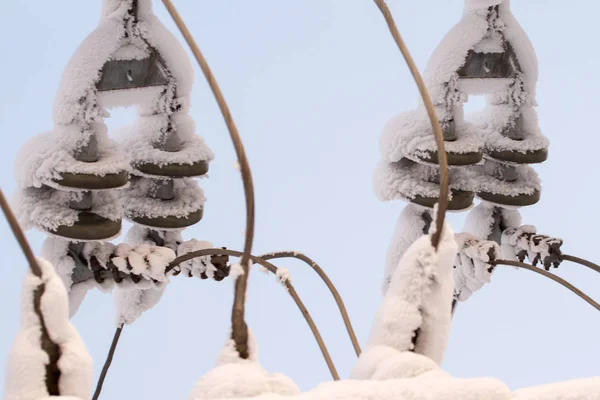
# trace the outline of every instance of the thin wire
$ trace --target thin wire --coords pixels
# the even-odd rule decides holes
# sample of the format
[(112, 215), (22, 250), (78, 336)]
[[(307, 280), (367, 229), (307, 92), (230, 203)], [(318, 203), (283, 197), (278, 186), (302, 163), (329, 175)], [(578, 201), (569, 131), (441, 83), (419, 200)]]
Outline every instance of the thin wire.
[(224, 97), (208, 64), (189, 30), (175, 7), (170, 0), (163, 0), (164, 5), (186, 41), (206, 78), (218, 104), (226, 124), (237, 155), (240, 166), (246, 201), (246, 226), (244, 250), (241, 259), (241, 264), (245, 274), (236, 279), (233, 309), (232, 314), (232, 336), (236, 344), (236, 348), (241, 358), (247, 358), (249, 354), (247, 345), (248, 335), (248, 329), (244, 319), (246, 290), (249, 271), (249, 262), (254, 235), (255, 213), (253, 181), (250, 168), (241, 138)]
[(584, 300), (595, 308), (600, 312), (600, 304), (595, 301), (589, 296), (579, 289), (565, 280), (555, 275), (544, 270), (525, 263), (515, 261), (507, 260), (498, 260), (493, 263), (495, 265), (506, 265), (528, 270), (533, 272), (544, 276), (558, 283), (572, 292)]
[(437, 147), (440, 170), (440, 192), (436, 220), (436, 230), (432, 236), (432, 244), (437, 251), (441, 237), (446, 212), (448, 205), (449, 188), (448, 167), (447, 155), (445, 149), (443, 133), (434, 107), (424, 82), (414, 61), (399, 32), (389, 9), (384, 0), (374, 0), (375, 4), (378, 6), (384, 17), (391, 33), (405, 60), (415, 81), (421, 95), (431, 123), (435, 137)]
[[(339, 380), (339, 375), (334, 365), (328, 350), (319, 331), (310, 314), (304, 304), (301, 300), (292, 284), (286, 280), (285, 285), (288, 292), (295, 302), (310, 328), (316, 340), (334, 380)], [(206, 249), (188, 253), (178, 257), (169, 264), (165, 271), (166, 274), (174, 269), (175, 267), (184, 262), (199, 257), (213, 255), (226, 255), (236, 257), (240, 257), (243, 253), (238, 251), (226, 249)], [(264, 259), (256, 256), (250, 255), (250, 259), (255, 263), (259, 264), (267, 269), (275, 275), (277, 272), (278, 268)]]
[(102, 370), (98, 380), (94, 395), (93, 394), (92, 400), (98, 400), (100, 396), (104, 382), (106, 378), (109, 369), (112, 363), (113, 358), (121, 335), (124, 326), (122, 323), (116, 330), (106, 359)]
[(587, 267), (599, 273), (600, 273), (600, 266), (590, 261), (574, 256), (563, 254), (561, 257), (562, 260), (567, 261), (573, 262)]
[(31, 248), (23, 232), (1, 189), (0, 190), (0, 206), (19, 245), (27, 260), (32, 273), (40, 279), (42, 276), (42, 272), (39, 266)]
[(317, 273), (327, 286), (334, 298), (339, 309), (349, 336), (357, 356), (360, 356), (361, 352), (361, 348), (357, 339), (355, 332), (343, 301), (335, 286), (321, 267), (313, 260), (304, 254), (292, 251), (283, 251), (279, 252), (273, 252), (258, 256), (264, 260), (287, 258), (294, 258), (303, 261), (313, 269)]

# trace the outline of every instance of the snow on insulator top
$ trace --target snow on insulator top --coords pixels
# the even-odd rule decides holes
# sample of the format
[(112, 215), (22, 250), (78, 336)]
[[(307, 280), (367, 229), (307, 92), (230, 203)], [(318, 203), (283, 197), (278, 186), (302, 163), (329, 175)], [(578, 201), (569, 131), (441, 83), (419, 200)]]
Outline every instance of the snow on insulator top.
[[(72, 57), (63, 73), (54, 105), (54, 118), (56, 124), (69, 124), (75, 121), (88, 122), (98, 121), (102, 118), (100, 110), (105, 103), (109, 106), (116, 104), (120, 106), (136, 104), (142, 96), (123, 95), (118, 91), (108, 91), (99, 96), (96, 87), (102, 76), (101, 72), (106, 63), (112, 60), (120, 60), (124, 59), (158, 61), (165, 64), (168, 71), (169, 84), (176, 86), (177, 96), (186, 109), (189, 105), (189, 95), (191, 91), (194, 77), (192, 65), (183, 48), (175, 37), (152, 12), (151, 0), (137, 0), (137, 16), (131, 14), (135, 0), (104, 0), (102, 10), (101, 20), (96, 28), (83, 42)], [(159, 77), (164, 73), (163, 68), (156, 68), (155, 75)], [(156, 90), (151, 89), (146, 91), (156, 96)], [(126, 75), (131, 80), (133, 76)]]
[[(538, 78), (538, 64), (533, 46), (526, 34), (511, 12), (509, 1), (487, 0), (466, 0), (464, 13), (462, 18), (448, 33), (433, 53), (424, 74), (424, 78), (430, 91), (434, 104), (442, 105), (447, 103), (449, 87), (455, 89), (459, 79), (458, 72), (465, 64), (468, 55), (471, 50), (487, 53), (497, 53), (506, 48), (506, 41), (516, 56), (517, 62), (518, 76), (522, 81), (524, 91), (527, 95), (527, 102), (535, 106), (536, 85)], [(475, 84), (462, 88), (467, 92), (480, 92)], [(497, 14), (494, 7), (497, 6)]]

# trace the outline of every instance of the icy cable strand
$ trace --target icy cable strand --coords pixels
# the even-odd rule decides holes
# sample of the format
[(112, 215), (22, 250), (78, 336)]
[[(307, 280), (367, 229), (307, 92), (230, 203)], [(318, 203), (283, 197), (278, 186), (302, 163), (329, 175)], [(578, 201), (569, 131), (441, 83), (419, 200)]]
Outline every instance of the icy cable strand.
[(351, 341), (357, 356), (360, 356), (361, 352), (361, 348), (356, 337), (355, 332), (343, 301), (335, 286), (321, 267), (313, 260), (307, 256), (301, 253), (293, 251), (283, 251), (277, 252), (267, 253), (258, 257), (264, 260), (268, 260), (286, 258), (294, 258), (303, 261), (313, 269), (320, 277), (327, 286), (335, 300), (339, 309)]
[(447, 155), (445, 151), (444, 138), (442, 130), (439, 121), (429, 94), (418, 69), (399, 32), (389, 9), (384, 0), (373, 0), (379, 8), (385, 19), (389, 29), (406, 62), (419, 90), (432, 125), (433, 130), (437, 146), (440, 170), (440, 193), (436, 221), (436, 229), (432, 236), (432, 245), (437, 251), (440, 240), (444, 223), (445, 215), (448, 205), (449, 188), (448, 167)]
[(582, 291), (567, 281), (544, 270), (525, 263), (515, 261), (507, 260), (498, 260), (491, 263), (494, 265), (502, 265), (511, 266), (531, 271), (544, 276), (558, 283), (572, 292), (584, 300), (599, 311), (600, 311), (600, 304), (595, 301), (590, 297)]
[[(326, 346), (319, 331), (310, 314), (301, 300), (291, 282), (288, 279), (284, 284), (288, 292), (295, 302), (309, 326), (317, 342), (334, 380), (339, 380), (339, 376)], [(238, 251), (226, 249), (205, 249), (191, 252), (178, 257), (169, 264), (165, 271), (165, 275), (171, 271), (180, 264), (198, 257), (213, 255), (226, 255), (234, 257), (240, 257), (243, 253)], [(249, 258), (253, 263), (259, 264), (274, 274), (277, 273), (278, 268), (272, 264), (257, 256), (250, 255)]]
[(98, 380), (97, 384), (92, 400), (98, 400), (100, 396), (102, 390), (103, 384), (106, 378), (109, 369), (111, 365), (117, 346), (119, 340), (124, 326), (122, 323), (116, 330), (112, 341), (110, 349)]
[(164, 4), (175, 23), (182, 34), (195, 57), (216, 99), (229, 131), (238, 159), (240, 166), (245, 195), (247, 215), (244, 250), (241, 261), (244, 274), (236, 279), (232, 319), (232, 337), (236, 345), (236, 349), (242, 359), (249, 358), (248, 341), (248, 329), (244, 318), (246, 293), (249, 270), (249, 263), (254, 234), (254, 220), (255, 216), (254, 205), (254, 194), (252, 176), (242, 141), (239, 134), (223, 95), (210, 68), (186, 25), (170, 0), (163, 0)]
[[(51, 339), (45, 323), (41, 309), (41, 299), (45, 290), (45, 284), (42, 282), (34, 292), (34, 311), (39, 318), (41, 327), (40, 338), (41, 346), (48, 356), (48, 363), (46, 366), (46, 386), (49, 396), (60, 396), (59, 389), (60, 370), (58, 366), (58, 362), (60, 357), (60, 347), (55, 343)], [(23, 252), (28, 262), (31, 272), (38, 278), (42, 279), (42, 271), (37, 262), (30, 246), (19, 224), (6, 199), (2, 190), (0, 188), (0, 205), (13, 233)]]

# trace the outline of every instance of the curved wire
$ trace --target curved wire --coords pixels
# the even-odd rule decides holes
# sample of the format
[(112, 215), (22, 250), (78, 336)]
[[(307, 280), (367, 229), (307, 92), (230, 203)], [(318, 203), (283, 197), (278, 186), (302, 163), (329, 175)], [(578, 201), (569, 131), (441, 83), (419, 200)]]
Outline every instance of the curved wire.
[(241, 358), (246, 359), (249, 355), (247, 343), (248, 337), (248, 329), (244, 318), (245, 310), (245, 301), (249, 271), (249, 263), (254, 235), (255, 213), (253, 181), (250, 168), (241, 138), (223, 95), (209, 66), (189, 30), (176, 9), (170, 0), (163, 0), (164, 5), (186, 41), (201, 69), (214, 95), (225, 121), (238, 158), (240, 166), (246, 201), (246, 226), (244, 250), (241, 259), (241, 264), (245, 274), (236, 279), (233, 309), (232, 314), (232, 337), (236, 344), (236, 348)]
[(374, 0), (384, 17), (390, 31), (407, 64), (419, 90), (429, 117), (433, 130), (437, 147), (440, 171), (440, 192), (436, 220), (436, 230), (432, 235), (432, 244), (437, 251), (441, 236), (446, 212), (448, 205), (449, 188), (448, 165), (447, 155), (445, 149), (443, 133), (434, 107), (424, 82), (414, 61), (399, 32), (389, 9), (384, 0)]
[[(312, 317), (297, 293), (291, 282), (287, 281), (284, 283), (288, 292), (300, 310), (311, 330), (316, 340), (334, 380), (339, 380), (339, 375), (334, 365), (328, 350), (318, 329)], [(197, 251), (191, 252), (178, 257), (169, 264), (165, 271), (165, 274), (172, 271), (176, 266), (184, 262), (198, 257), (212, 255), (226, 255), (236, 257), (240, 257), (243, 253), (238, 251), (226, 249), (204, 249)], [(275, 275), (277, 272), (278, 268), (264, 259), (256, 256), (250, 255), (252, 262), (259, 264), (267, 269)]]
[(585, 266), (599, 273), (600, 273), (600, 266), (590, 261), (574, 256), (563, 254), (560, 258), (565, 261), (569, 261), (575, 263)]
[(357, 339), (355, 332), (343, 301), (335, 286), (321, 267), (313, 260), (307, 256), (301, 253), (293, 251), (282, 251), (278, 252), (272, 252), (258, 256), (264, 260), (288, 258), (294, 258), (303, 261), (315, 271), (325, 283), (334, 298), (339, 309), (349, 336), (354, 348), (356, 355), (360, 356), (361, 352), (361, 348)]
[(572, 292), (588, 303), (600, 312), (600, 304), (595, 301), (589, 296), (579, 289), (565, 280), (544, 270), (525, 263), (515, 261), (507, 260), (498, 260), (494, 262), (493, 261), (493, 265), (506, 265), (528, 270), (533, 272), (544, 276), (558, 283)]

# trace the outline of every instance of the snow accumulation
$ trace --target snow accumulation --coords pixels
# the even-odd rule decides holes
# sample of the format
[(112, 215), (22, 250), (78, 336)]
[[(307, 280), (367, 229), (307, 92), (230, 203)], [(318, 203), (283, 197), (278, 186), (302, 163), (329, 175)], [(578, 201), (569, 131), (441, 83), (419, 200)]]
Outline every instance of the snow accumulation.
[(28, 271), (23, 284), (21, 307), (21, 325), (7, 361), (4, 394), (4, 400), (38, 400), (50, 398), (46, 386), (46, 365), (48, 361), (48, 355), (41, 346), (42, 325), (39, 317), (34, 308), (34, 293), (44, 284), (44, 291), (41, 297), (40, 310), (50, 339), (60, 347), (60, 357), (57, 362), (60, 371), (59, 390), (62, 397), (52, 397), (52, 399), (89, 399), (92, 381), (92, 361), (76, 329), (69, 321), (67, 296), (64, 285), (51, 264), (38, 257), (37, 262), (42, 270), (42, 278), (38, 278)]
[(271, 374), (261, 367), (258, 361), (258, 353), (257, 344), (251, 332), (249, 332), (248, 343), (250, 350), (250, 357), (245, 360), (240, 358), (236, 350), (234, 341), (229, 339), (221, 351), (215, 367), (199, 381), (193, 389), (188, 400), (208, 400), (242, 398), (249, 398), (264, 395), (268, 397), (276, 395), (287, 397), (300, 394), (300, 390), (291, 379), (281, 374)]

